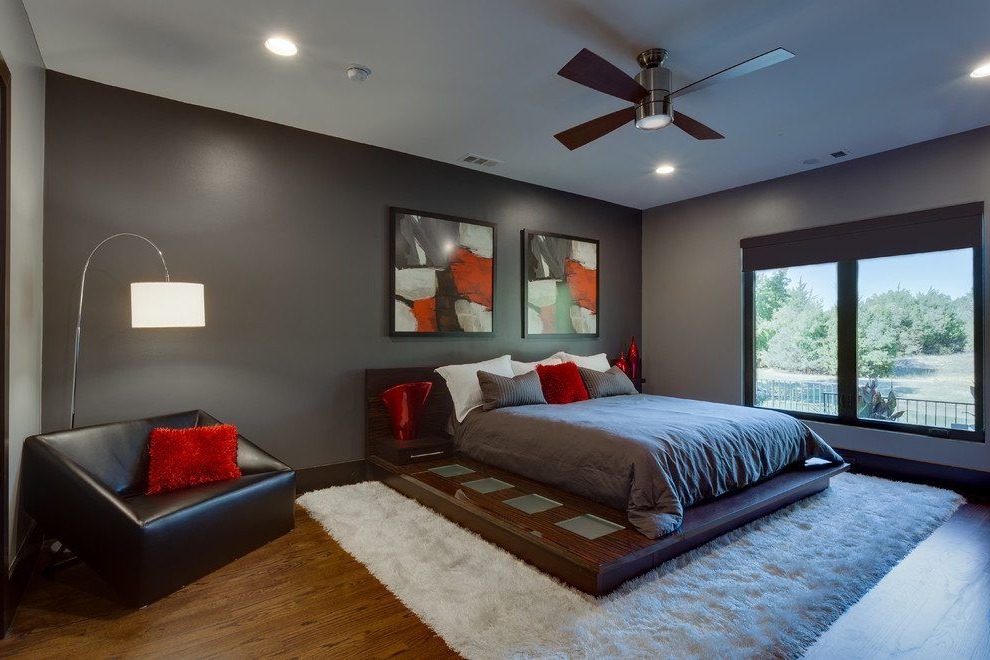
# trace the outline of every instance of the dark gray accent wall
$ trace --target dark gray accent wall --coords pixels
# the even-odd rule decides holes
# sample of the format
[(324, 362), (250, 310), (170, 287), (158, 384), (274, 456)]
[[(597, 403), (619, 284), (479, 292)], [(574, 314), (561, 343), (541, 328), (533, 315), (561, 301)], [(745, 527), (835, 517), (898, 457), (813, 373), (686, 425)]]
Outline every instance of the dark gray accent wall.
[[(990, 128), (984, 128), (801, 174), (751, 185), (645, 211), (643, 221), (643, 352), (649, 392), (734, 403), (742, 402), (743, 363), (740, 258), (740, 238), (983, 200), (990, 208)], [(990, 445), (823, 424), (813, 426), (837, 447), (990, 472)]]
[[(239, 426), (246, 436), (297, 468), (362, 458), (364, 369), (472, 361), (509, 353), (528, 360), (562, 349), (577, 353), (616, 352), (641, 331), (641, 213), (636, 210), (399, 153), (51, 73), (47, 79), (45, 232), (44, 237), (44, 343), (43, 428), (67, 427), (71, 352), (80, 271), (89, 249), (110, 233), (128, 231), (146, 235), (161, 246), (174, 279), (205, 283), (207, 327), (200, 329), (130, 329), (129, 282), (161, 278), (156, 256), (145, 244), (120, 238), (95, 257), (87, 285), (77, 418), (80, 425), (199, 407)], [(480, 338), (388, 338), (387, 333), (387, 207), (392, 205), (485, 220), (498, 224), (495, 336)], [(597, 339), (521, 339), (520, 230), (526, 228), (584, 236), (601, 240), (601, 337)]]

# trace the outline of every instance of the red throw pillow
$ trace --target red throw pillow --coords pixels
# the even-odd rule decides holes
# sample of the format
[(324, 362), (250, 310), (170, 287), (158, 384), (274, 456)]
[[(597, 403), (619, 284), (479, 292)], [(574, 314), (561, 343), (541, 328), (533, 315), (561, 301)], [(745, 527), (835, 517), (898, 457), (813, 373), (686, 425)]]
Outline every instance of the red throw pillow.
[(590, 399), (576, 364), (572, 362), (566, 362), (561, 364), (547, 365), (537, 365), (536, 369), (539, 376), (544, 396), (547, 402), (551, 404), (563, 404)]
[(237, 450), (238, 432), (234, 425), (215, 425), (180, 429), (156, 428), (152, 430), (149, 442), (149, 468), (147, 494), (151, 495), (180, 489), (195, 485), (241, 477), (241, 472), (237, 462)]

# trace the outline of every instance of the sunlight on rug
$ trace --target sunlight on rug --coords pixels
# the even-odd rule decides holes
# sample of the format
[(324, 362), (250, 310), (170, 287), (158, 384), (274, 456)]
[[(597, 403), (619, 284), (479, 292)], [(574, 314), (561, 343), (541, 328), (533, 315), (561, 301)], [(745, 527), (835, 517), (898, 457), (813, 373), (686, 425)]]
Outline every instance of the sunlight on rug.
[(376, 481), (303, 494), (297, 501), (351, 554), (454, 649), (469, 658), (544, 657), (650, 657), (691, 658), (796, 657), (887, 573), (904, 556), (951, 515), (964, 500), (952, 491), (858, 475), (844, 474), (834, 478), (830, 489), (742, 527), (623, 585), (607, 597), (596, 600), (562, 584), (493, 545)]

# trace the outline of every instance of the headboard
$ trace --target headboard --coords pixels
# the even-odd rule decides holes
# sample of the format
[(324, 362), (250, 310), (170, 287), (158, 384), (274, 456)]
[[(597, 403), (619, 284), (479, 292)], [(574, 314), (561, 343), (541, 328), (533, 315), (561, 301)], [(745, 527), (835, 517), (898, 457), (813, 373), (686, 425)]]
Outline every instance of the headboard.
[(422, 437), (431, 436), (442, 436), (447, 434), (447, 423), (453, 409), (452, 403), (444, 379), (434, 372), (434, 367), (407, 367), (403, 368), (371, 369), (365, 370), (365, 402), (366, 424), (365, 455), (370, 457), (375, 442), (392, 439), (391, 418), (387, 408), (380, 398), (381, 393), (393, 386), (410, 382), (428, 381), (433, 383), (433, 387), (427, 399), (420, 417), (418, 435)]

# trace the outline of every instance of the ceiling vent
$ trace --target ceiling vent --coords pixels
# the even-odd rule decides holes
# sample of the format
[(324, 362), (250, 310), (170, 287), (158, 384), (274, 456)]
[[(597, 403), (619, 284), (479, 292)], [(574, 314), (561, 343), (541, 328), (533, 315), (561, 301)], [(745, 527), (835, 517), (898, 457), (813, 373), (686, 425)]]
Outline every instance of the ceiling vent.
[(842, 150), (837, 151), (833, 152), (830, 155), (834, 158), (838, 159), (844, 157), (848, 155), (846, 151)]
[(493, 167), (502, 163), (502, 161), (469, 153), (462, 157), (460, 161), (468, 164), (486, 167)]

